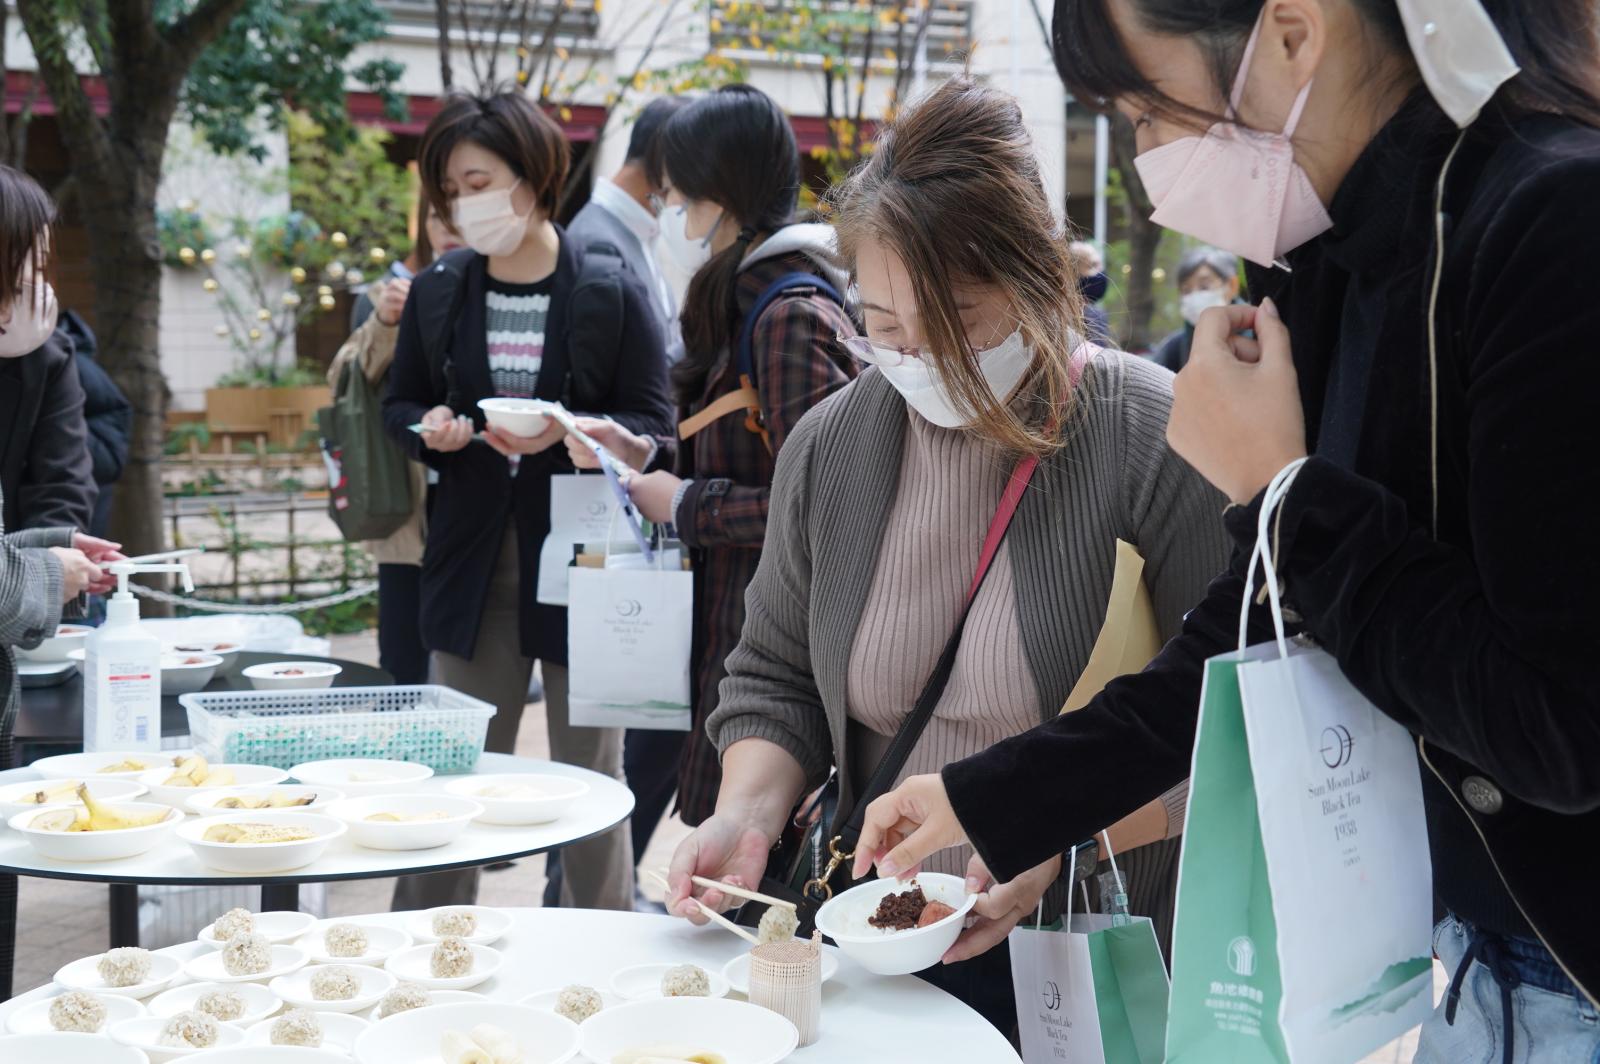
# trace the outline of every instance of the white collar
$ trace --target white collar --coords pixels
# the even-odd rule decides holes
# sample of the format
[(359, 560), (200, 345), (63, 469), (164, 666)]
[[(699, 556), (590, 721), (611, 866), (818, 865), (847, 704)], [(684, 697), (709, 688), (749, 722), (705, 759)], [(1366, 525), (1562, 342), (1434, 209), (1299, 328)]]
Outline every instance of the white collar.
[(594, 202), (617, 218), (638, 237), (644, 246), (649, 247), (659, 234), (659, 224), (656, 218), (630, 195), (608, 178), (599, 177), (590, 196)]

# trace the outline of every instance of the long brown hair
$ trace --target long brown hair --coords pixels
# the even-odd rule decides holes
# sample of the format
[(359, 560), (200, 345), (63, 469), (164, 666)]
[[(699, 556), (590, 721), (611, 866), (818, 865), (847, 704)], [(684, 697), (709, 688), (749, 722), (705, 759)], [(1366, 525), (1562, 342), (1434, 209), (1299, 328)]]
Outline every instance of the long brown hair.
[[(1016, 453), (1047, 454), (1060, 446), (1061, 434), (1052, 427), (1065, 424), (1074, 401), (1071, 366), (1074, 336), (1083, 336), (1081, 300), (1064, 230), (1053, 215), (1019, 106), (1011, 96), (963, 77), (952, 78), (901, 114), (880, 138), (872, 157), (830, 196), (841, 255), (852, 264), (863, 245), (873, 241), (892, 251), (909, 271), (926, 356), (945, 391), (977, 413), (975, 430)], [(1020, 411), (989, 389), (963, 327), (952, 289), (960, 285), (988, 286), (1004, 292), (1035, 360), (1026, 381)]]
[[(46, 276), (49, 256), (50, 232), (57, 218), (56, 208), (49, 195), (27, 174), (8, 166), (0, 165), (0, 313), (7, 311), (20, 292), (21, 285), (29, 274), (41, 282)], [(35, 286), (36, 297), (43, 301), (43, 287)]]

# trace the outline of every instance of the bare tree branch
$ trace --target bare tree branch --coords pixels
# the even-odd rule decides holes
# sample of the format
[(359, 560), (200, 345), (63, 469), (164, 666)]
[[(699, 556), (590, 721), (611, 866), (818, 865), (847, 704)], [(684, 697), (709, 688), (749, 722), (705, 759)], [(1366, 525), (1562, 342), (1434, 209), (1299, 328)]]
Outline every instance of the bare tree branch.
[(111, 174), (111, 147), (107, 129), (96, 114), (71, 58), (56, 5), (49, 0), (17, 0), (17, 10), (32, 43), (40, 76), (51, 95), (63, 139), (74, 156), (76, 164), (98, 181), (106, 180)]
[(448, 92), (453, 88), (453, 74), (451, 64), (451, 50), (449, 0), (436, 0), (435, 15), (439, 54), (441, 81), (443, 91)]

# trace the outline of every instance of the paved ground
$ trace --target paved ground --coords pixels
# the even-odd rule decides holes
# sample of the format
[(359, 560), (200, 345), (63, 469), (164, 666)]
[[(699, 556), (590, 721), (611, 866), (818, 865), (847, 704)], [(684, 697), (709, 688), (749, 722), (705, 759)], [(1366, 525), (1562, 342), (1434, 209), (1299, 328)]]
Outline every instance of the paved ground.
[[(104, 887), (43, 880), (21, 879), (19, 890), (19, 929), (15, 986), (18, 993), (48, 982), (53, 972), (66, 960), (104, 950), (108, 933)], [(483, 875), (479, 900), (486, 905), (530, 906), (539, 904), (544, 884), (544, 859), (537, 857), (518, 862), (514, 868)], [(392, 879), (329, 884), (326, 896), (327, 915), (351, 915), (388, 909)], [(163, 913), (162, 928), (182, 927), (182, 937), (190, 937), (224, 905), (187, 899), (176, 903), (176, 921)], [(517, 752), (528, 757), (547, 757), (543, 703), (528, 706)], [(688, 829), (671, 818), (657, 831), (645, 860), (645, 868), (664, 868), (672, 851)], [(376, 664), (376, 644), (370, 635), (333, 637), (333, 656)], [(1415, 1050), (1415, 1032), (1366, 1059), (1360, 1064), (1410, 1064)], [(1444, 972), (1436, 966), (1436, 998), (1444, 992)], [(657, 898), (660, 892), (645, 884), (646, 894)]]

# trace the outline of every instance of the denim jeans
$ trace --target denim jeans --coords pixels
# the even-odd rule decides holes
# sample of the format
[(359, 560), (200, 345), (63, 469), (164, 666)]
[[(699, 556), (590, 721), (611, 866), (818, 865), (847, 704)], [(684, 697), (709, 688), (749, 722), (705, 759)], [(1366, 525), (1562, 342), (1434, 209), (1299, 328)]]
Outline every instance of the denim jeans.
[(1452, 1024), (1447, 1017), (1451, 1000), (1448, 994), (1422, 1029), (1414, 1064), (1592, 1064), (1600, 1064), (1600, 1018), (1593, 1004), (1571, 982), (1538, 940), (1487, 935), (1450, 915), (1435, 928), (1434, 949), (1455, 986), (1460, 972), (1459, 993)]

